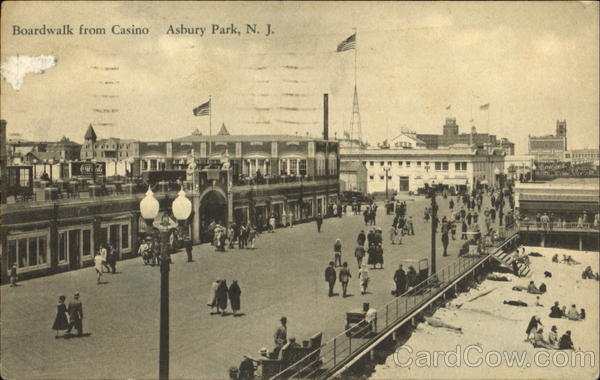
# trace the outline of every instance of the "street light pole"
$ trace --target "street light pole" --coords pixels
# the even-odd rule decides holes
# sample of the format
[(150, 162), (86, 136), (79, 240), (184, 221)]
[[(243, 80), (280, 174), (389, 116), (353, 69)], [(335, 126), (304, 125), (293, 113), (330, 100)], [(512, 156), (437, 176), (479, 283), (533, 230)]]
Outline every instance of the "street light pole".
[[(169, 281), (170, 259), (168, 250), (169, 232), (169, 217), (164, 213), (161, 223), (160, 239), (161, 259), (161, 264), (160, 317), (159, 358), (159, 380), (168, 380), (169, 376)], [(140, 201), (140, 211), (150, 229), (154, 220), (158, 214), (160, 206), (158, 201), (149, 187), (145, 197)], [(177, 220), (182, 223), (190, 216), (192, 208), (190, 200), (186, 196), (182, 188), (172, 205), (172, 211)]]
[(431, 229), (431, 275), (436, 274), (436, 240), (437, 218), (437, 211), (438, 207), (436, 201), (435, 188), (431, 187), (430, 191), (431, 203), (431, 222), (432, 220)]
[(385, 186), (386, 202), (388, 199), (388, 173), (390, 169), (388, 168), (384, 168), (385, 174), (385, 182), (386, 188)]

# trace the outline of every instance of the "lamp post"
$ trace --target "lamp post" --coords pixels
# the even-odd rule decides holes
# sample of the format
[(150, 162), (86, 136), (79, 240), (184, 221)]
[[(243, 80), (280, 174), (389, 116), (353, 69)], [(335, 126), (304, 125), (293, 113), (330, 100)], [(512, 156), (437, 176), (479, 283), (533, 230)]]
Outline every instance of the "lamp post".
[(385, 174), (385, 186), (386, 202), (388, 199), (388, 173), (390, 169), (391, 168), (384, 168)]
[(438, 207), (436, 201), (435, 187), (430, 187), (431, 209), (431, 266), (430, 264), (431, 271), (431, 275), (436, 274), (436, 241), (437, 219), (437, 215)]
[[(500, 189), (503, 187), (500, 180), (500, 176), (501, 172), (500, 172), (499, 168), (496, 167), (494, 170), (495, 179)], [(494, 185), (496, 185), (495, 183)]]
[(532, 164), (531, 171), (531, 181), (534, 182), (535, 182), (534, 175), (535, 175), (535, 171), (537, 168), (535, 164)]
[[(160, 312), (160, 332), (159, 355), (159, 380), (165, 380), (169, 378), (169, 269), (170, 261), (169, 254), (167, 250), (168, 236), (168, 228), (169, 218), (165, 214), (161, 223), (160, 239), (161, 257), (161, 271)], [(149, 229), (160, 209), (160, 204), (149, 187), (145, 197), (140, 202), (140, 211)], [(191, 203), (182, 188), (172, 205), (172, 212), (181, 225), (190, 216), (192, 207)]]

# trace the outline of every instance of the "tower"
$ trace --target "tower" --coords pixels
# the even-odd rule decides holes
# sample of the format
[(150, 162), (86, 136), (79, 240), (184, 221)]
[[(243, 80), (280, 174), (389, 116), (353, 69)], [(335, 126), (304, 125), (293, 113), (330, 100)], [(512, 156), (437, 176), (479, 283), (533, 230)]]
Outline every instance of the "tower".
[(447, 117), (445, 123), (443, 127), (443, 135), (446, 136), (457, 136), (459, 131), (459, 127), (457, 123), (456, 122), (456, 118)]
[(352, 153), (353, 147), (353, 141), (354, 139), (358, 140), (359, 144), (363, 143), (362, 142), (362, 135), (360, 115), (358, 99), (357, 90), (356, 84), (354, 90), (353, 105), (353, 109), (351, 122), (350, 127), (350, 135), (351, 145), (350, 149)]
[(88, 158), (87, 156), (88, 156), (87, 151), (89, 151), (91, 157), (88, 157), (91, 158), (95, 158), (95, 143), (97, 139), (97, 136), (92, 126), (90, 123), (84, 137), (85, 145), (87, 147), (89, 143), (89, 150), (85, 149), (86, 151), (86, 157), (84, 158)]
[(567, 129), (566, 120), (557, 120), (556, 125), (556, 134), (555, 132), (556, 137), (563, 137), (564, 139), (564, 150), (567, 150)]

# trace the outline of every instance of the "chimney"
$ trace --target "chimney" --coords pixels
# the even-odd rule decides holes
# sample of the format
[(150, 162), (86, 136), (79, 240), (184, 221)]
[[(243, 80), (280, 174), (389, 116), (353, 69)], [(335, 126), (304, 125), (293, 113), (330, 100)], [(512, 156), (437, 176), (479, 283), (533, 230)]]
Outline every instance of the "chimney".
[(324, 113), (323, 136), (324, 140), (328, 140), (328, 94), (324, 94), (323, 100), (324, 104)]

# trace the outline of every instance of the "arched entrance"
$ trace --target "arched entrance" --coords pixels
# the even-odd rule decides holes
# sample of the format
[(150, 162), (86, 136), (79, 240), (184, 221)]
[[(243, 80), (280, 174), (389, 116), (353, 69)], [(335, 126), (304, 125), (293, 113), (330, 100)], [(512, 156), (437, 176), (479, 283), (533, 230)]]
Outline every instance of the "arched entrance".
[(200, 218), (200, 234), (201, 242), (207, 242), (211, 241), (212, 232), (210, 231), (210, 227), (213, 222), (221, 225), (222, 226), (227, 226), (228, 219), (228, 209), (226, 196), (222, 190), (214, 190), (207, 190), (201, 195), (199, 212)]

